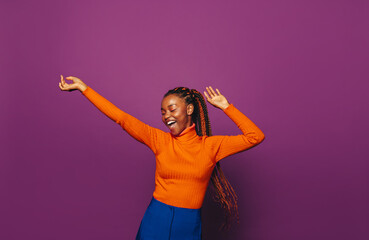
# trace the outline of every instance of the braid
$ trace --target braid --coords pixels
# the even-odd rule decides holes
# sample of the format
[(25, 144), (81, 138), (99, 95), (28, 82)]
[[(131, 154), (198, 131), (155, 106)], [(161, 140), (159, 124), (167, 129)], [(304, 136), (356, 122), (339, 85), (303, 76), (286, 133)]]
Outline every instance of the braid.
[[(235, 219), (238, 224), (239, 222), (239, 217), (237, 201), (237, 196), (234, 190), (224, 175), (219, 162), (217, 162), (212, 173), (211, 177), (211, 181), (214, 187), (215, 193), (213, 198), (216, 202), (220, 203), (221, 207), (226, 210), (226, 222), (221, 225), (221, 229), (230, 229), (231, 224)], [(196, 90), (183, 87), (178, 87), (168, 91), (164, 96), (165, 97), (169, 95), (174, 94), (181, 98), (185, 100), (186, 104), (194, 104), (194, 111), (192, 115), (192, 120), (195, 124), (196, 131), (199, 136), (212, 136), (211, 127), (206, 104), (205, 100), (202, 94)]]
[[(199, 127), (200, 128), (201, 126), (201, 130), (197, 131), (199, 136), (210, 136), (212, 135), (211, 131), (210, 122), (208, 115), (208, 113), (205, 101), (201, 93), (194, 89), (190, 90), (192, 92), (192, 96), (195, 100), (197, 104), (198, 111), (197, 112), (199, 116), (199, 119), (197, 119)], [(201, 133), (201, 134), (198, 133), (202, 132)]]

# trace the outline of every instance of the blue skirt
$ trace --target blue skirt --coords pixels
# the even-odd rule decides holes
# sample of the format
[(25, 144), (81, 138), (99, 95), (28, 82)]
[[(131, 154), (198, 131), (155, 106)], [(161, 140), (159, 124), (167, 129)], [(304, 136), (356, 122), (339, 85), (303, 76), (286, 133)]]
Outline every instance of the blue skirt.
[(136, 238), (136, 240), (201, 240), (201, 213), (200, 209), (192, 209), (176, 207), (163, 203), (153, 198), (152, 199), (145, 213), (140, 225)]

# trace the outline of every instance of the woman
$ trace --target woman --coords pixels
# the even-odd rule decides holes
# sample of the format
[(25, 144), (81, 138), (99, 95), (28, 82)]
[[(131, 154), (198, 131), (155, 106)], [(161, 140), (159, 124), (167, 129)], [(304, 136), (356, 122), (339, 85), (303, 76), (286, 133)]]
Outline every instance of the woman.
[(193, 89), (183, 88), (177, 88), (167, 91), (162, 100), (161, 107), (162, 121), (169, 128), (169, 132), (165, 132), (156, 128), (151, 127), (121, 110), (84, 83), (78, 78), (70, 76), (65, 79), (74, 81), (68, 85), (61, 74), (60, 89), (65, 91), (78, 89), (103, 113), (118, 124), (134, 138), (148, 146), (154, 153), (156, 157), (155, 188), (152, 199), (141, 222), (136, 239), (170, 239), (174, 240), (185, 239), (201, 239), (201, 216), (200, 211), (210, 177), (216, 191), (215, 199), (227, 210), (229, 216), (238, 219), (237, 198), (232, 188), (224, 176), (219, 165), (220, 160), (230, 155), (250, 148), (260, 143), (264, 138), (264, 134), (254, 123), (227, 101), (217, 88), (215, 92), (212, 87), (207, 87), (204, 95), (209, 103), (220, 109), (234, 121), (243, 134), (235, 136), (212, 136), (205, 100), (201, 93)]

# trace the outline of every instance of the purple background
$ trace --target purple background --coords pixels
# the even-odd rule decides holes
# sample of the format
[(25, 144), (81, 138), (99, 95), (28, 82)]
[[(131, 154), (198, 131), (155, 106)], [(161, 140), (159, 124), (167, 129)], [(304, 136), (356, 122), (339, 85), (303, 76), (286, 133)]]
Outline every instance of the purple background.
[[(203, 208), (203, 223), (204, 239), (292, 240), (299, 239), (369, 239), (368, 104), (369, 20), (369, 1), (298, 1), (294, 0), (274, 1), (109, 1), (65, 1), (0, 1), (1, 43), (0, 63), (1, 81), (0, 108), (1, 113), (0, 210), (0, 239), (8, 240), (17, 239), (59, 240), (70, 239), (133, 239), (145, 210), (151, 198), (154, 186), (154, 156), (148, 148), (134, 140), (116, 124), (101, 113), (78, 91), (64, 92), (59, 89), (60, 74), (76, 76), (120, 108), (151, 125), (165, 130), (160, 117), (161, 96), (169, 89), (181, 85), (202, 90), (209, 85), (219, 88), (224, 95), (263, 130), (267, 138), (259, 146), (222, 160), (223, 169), (239, 196), (240, 223), (226, 233), (216, 231), (222, 219), (222, 213), (207, 194)], [(214, 134), (240, 134), (238, 128), (225, 114), (208, 105)]]

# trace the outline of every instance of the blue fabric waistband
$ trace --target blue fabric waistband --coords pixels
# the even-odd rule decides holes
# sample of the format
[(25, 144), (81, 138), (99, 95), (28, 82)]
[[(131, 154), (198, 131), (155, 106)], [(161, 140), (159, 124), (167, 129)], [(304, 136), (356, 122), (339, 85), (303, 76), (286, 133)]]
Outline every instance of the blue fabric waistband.
[(202, 210), (200, 209), (194, 209), (178, 207), (166, 204), (158, 200), (153, 197), (152, 198), (150, 204), (156, 205), (160, 207), (160, 206), (163, 207), (173, 208), (178, 210), (179, 211), (184, 211), (195, 212), (199, 212)]
[(141, 222), (139, 230), (136, 237), (136, 240), (156, 239), (165, 240), (186, 240), (188, 239), (201, 240), (201, 209), (191, 209), (172, 206), (159, 201), (153, 197), (147, 209)]

